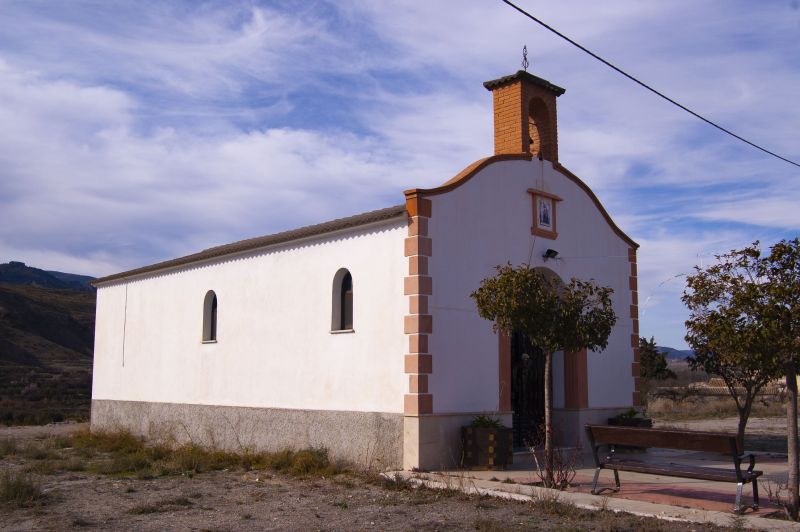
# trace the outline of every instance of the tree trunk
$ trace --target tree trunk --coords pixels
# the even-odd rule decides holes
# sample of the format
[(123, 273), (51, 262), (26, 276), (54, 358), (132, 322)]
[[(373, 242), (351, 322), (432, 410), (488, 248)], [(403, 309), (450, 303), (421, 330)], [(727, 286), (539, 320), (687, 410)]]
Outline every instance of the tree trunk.
[(797, 401), (798, 397), (797, 374), (796, 366), (792, 363), (787, 366), (786, 382), (789, 398), (787, 406), (787, 420), (788, 486), (789, 500), (787, 501), (788, 511), (791, 519), (796, 521), (798, 518), (798, 510), (800, 507), (800, 499), (798, 489), (800, 486), (800, 477), (798, 474), (798, 436)]
[(739, 417), (737, 431), (737, 441), (740, 452), (744, 452), (744, 439), (746, 426), (752, 409), (752, 405), (755, 398), (755, 393), (753, 393), (749, 390), (747, 390), (747, 396), (745, 399), (745, 405), (741, 407), (737, 404), (737, 409)]
[(546, 487), (554, 487), (554, 466), (553, 443), (553, 438), (551, 392), (552, 352), (545, 352), (544, 381), (545, 388), (544, 393), (545, 438), (545, 483)]

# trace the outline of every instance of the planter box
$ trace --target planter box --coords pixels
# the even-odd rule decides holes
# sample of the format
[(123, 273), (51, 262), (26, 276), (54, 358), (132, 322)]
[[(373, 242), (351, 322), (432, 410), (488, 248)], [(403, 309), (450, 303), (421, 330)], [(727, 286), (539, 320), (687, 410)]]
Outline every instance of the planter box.
[(503, 468), (513, 463), (513, 434), (511, 429), (507, 427), (478, 427), (466, 426), (461, 429), (462, 449), (462, 459), (461, 463), (462, 467), (494, 469)]

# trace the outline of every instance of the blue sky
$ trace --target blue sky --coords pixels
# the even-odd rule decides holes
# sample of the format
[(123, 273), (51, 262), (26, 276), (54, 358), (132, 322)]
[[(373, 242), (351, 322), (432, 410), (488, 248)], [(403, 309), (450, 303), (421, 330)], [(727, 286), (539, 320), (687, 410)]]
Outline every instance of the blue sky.
[[(800, 233), (800, 169), (771, 158), (708, 127), (629, 82), (495, 0), (420, 2), (299, 1), (273, 2), (0, 1), (0, 262), (19, 260), (44, 268), (99, 276), (177, 256), (215, 245), (400, 203), (403, 189), (439, 185), (471, 162), (492, 153), (491, 97), (481, 82), (517, 71), (526, 43), (534, 73), (568, 89), (559, 100), (559, 160), (591, 186), (618, 224), (642, 246), (639, 253), (641, 331), (661, 344), (683, 348), (683, 275), (721, 253), (759, 239), (767, 245)], [(800, 160), (800, 4), (798, 0), (734, 1), (519, 1), (520, 5), (593, 50), (695, 110), (791, 159)]]

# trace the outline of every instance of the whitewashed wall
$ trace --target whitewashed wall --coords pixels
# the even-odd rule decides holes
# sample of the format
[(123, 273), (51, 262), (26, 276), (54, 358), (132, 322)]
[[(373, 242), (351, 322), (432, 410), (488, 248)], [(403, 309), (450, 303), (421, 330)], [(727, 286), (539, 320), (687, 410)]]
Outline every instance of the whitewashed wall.
[[(429, 263), (433, 279), (433, 293), (430, 303), (434, 326), (430, 345), (434, 358), (434, 369), (429, 381), (436, 413), (498, 410), (499, 401), (498, 380), (498, 338), (491, 330), (491, 324), (479, 317), (469, 293), (477, 287), (482, 279), (494, 273), (494, 266), (510, 262), (516, 266), (523, 262), (552, 269), (566, 282), (572, 277), (584, 279), (594, 278), (598, 283), (614, 289), (614, 309), (619, 319), (604, 353), (588, 353), (589, 408), (630, 406), (634, 383), (631, 375), (632, 351), (630, 345), (631, 333), (628, 244), (615, 234), (589, 196), (573, 182), (553, 169), (550, 162), (530, 161), (504, 161), (491, 164), (453, 191), (432, 197), (432, 216), (429, 229), (433, 242), (433, 255)], [(532, 206), (529, 188), (544, 190), (564, 199), (557, 205), (557, 240), (531, 236)], [(554, 363), (554, 407), (563, 407), (563, 362), (559, 356)], [(543, 261), (542, 255), (549, 247), (559, 252), (558, 260)]]
[[(402, 245), (408, 231), (405, 218), (384, 223), (220, 261), (120, 283), (101, 286), (98, 290), (93, 389), (93, 399), (101, 399), (234, 406), (403, 413), (403, 394), (408, 382), (402, 365), (407, 341), (402, 329), (407, 302), (403, 294), (403, 280), (407, 267)], [(354, 284), (354, 330), (353, 334), (330, 334), (332, 280), (338, 268), (349, 268)], [(218, 297), (218, 343), (201, 344), (203, 299), (210, 288)]]

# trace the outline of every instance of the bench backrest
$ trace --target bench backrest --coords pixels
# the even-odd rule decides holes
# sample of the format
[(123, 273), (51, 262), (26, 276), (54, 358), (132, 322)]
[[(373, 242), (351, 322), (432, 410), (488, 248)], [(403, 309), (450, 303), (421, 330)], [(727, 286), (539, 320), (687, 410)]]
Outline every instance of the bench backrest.
[(736, 437), (728, 434), (720, 433), (644, 428), (598, 425), (586, 425), (587, 429), (590, 433), (590, 437), (595, 445), (607, 444), (620, 445), (627, 445), (646, 448), (654, 447), (668, 449), (701, 451), (740, 455), (741, 451), (736, 443)]

